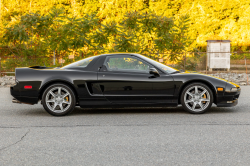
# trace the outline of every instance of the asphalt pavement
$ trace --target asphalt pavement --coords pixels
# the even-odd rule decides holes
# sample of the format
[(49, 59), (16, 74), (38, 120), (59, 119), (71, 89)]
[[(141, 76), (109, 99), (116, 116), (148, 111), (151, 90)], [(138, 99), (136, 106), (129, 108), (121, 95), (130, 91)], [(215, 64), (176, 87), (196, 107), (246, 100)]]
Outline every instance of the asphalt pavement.
[(214, 106), (206, 113), (201, 115), (195, 115), (187, 113), (180, 107), (174, 108), (152, 108), (130, 109), (85, 109), (77, 108), (70, 115), (63, 117), (55, 117), (48, 114), (40, 104), (35, 105), (13, 104), (11, 95), (8, 88), (0, 88), (0, 166), (21, 165), (84, 165), (88, 166), (93, 165), (134, 165), (132, 166), (162, 165), (250, 165), (250, 86), (243, 86), (238, 105), (230, 108), (218, 108)]

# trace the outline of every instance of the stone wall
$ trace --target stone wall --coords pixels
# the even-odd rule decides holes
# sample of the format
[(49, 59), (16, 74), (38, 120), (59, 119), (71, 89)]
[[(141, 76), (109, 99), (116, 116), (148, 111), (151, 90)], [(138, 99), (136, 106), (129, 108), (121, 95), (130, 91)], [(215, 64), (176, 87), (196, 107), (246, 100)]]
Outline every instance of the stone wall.
[(15, 76), (2, 76), (4, 77), (0, 77), (0, 88), (5, 87), (9, 87), (15, 84)]
[(222, 73), (208, 74), (210, 75), (224, 79), (237, 84), (243, 86), (241, 85), (245, 86), (243, 85), (248, 85), (247, 79), (249, 79), (250, 78), (250, 74), (242, 73), (238, 74), (236, 73), (232, 73), (228, 72), (230, 73)]

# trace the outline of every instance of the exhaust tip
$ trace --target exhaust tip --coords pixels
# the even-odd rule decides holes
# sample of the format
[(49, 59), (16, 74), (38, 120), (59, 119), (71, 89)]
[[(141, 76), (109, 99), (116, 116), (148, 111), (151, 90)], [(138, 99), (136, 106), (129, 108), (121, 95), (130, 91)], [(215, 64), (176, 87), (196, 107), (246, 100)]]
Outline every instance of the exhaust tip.
[(33, 105), (33, 104), (22, 102), (21, 102), (15, 98), (13, 98), (12, 101), (12, 103), (25, 104)]
[(17, 103), (21, 104), (22, 103), (15, 98), (13, 98), (12, 101), (12, 103)]

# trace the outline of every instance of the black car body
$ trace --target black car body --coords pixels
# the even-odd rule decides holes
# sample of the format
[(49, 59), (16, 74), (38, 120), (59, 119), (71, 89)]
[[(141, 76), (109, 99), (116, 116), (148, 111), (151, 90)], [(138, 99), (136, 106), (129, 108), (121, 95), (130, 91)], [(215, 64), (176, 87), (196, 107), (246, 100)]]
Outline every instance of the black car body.
[[(238, 102), (239, 95), (241, 90), (239, 86), (233, 83), (218, 78), (203, 74), (182, 72), (170, 68), (165, 68), (158, 63), (148, 58), (138, 54), (128, 53), (117, 53), (115, 54), (107, 54), (91, 57), (87, 65), (82, 67), (73, 64), (60, 68), (54, 68), (52, 69), (38, 66), (21, 68), (16, 68), (16, 84), (10, 88), (11, 94), (15, 99), (13, 100), (19, 103), (36, 104), (41, 100), (44, 92), (48, 87), (56, 83), (61, 83), (67, 85), (74, 93), (76, 100), (76, 105), (84, 108), (97, 107), (124, 107), (149, 106), (153, 107), (176, 106), (181, 103), (181, 96), (185, 87), (193, 83), (201, 83), (207, 86), (212, 92), (213, 103), (220, 107), (228, 107), (235, 106)], [(116, 59), (111, 59), (113, 67), (109, 70), (106, 66), (110, 66), (109, 62), (105, 62), (112, 57), (121, 57), (126, 60), (137, 59), (138, 70), (136, 66), (132, 69), (116, 69)], [(140, 69), (145, 68), (145, 64), (148, 69)], [(148, 70), (150, 72), (143, 72)]]

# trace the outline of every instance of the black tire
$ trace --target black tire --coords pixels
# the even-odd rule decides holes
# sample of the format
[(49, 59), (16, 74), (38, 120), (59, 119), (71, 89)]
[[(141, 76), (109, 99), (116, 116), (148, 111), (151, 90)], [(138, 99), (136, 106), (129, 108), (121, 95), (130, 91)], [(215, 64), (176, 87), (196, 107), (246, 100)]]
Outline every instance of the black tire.
[[(181, 103), (184, 109), (185, 110), (191, 113), (196, 114), (201, 114), (205, 112), (211, 108), (213, 101), (213, 93), (211, 89), (206, 85), (202, 83), (200, 83), (196, 82), (198, 83), (193, 83), (186, 86), (182, 92), (181, 97)], [(204, 93), (203, 95), (201, 94)], [(197, 92), (199, 93), (196, 93)]]
[(44, 92), (42, 96), (42, 104), (45, 110), (50, 114), (56, 116), (64, 116), (70, 113), (74, 110), (76, 103), (76, 98), (74, 93), (72, 89), (65, 84), (57, 83), (48, 87)]

